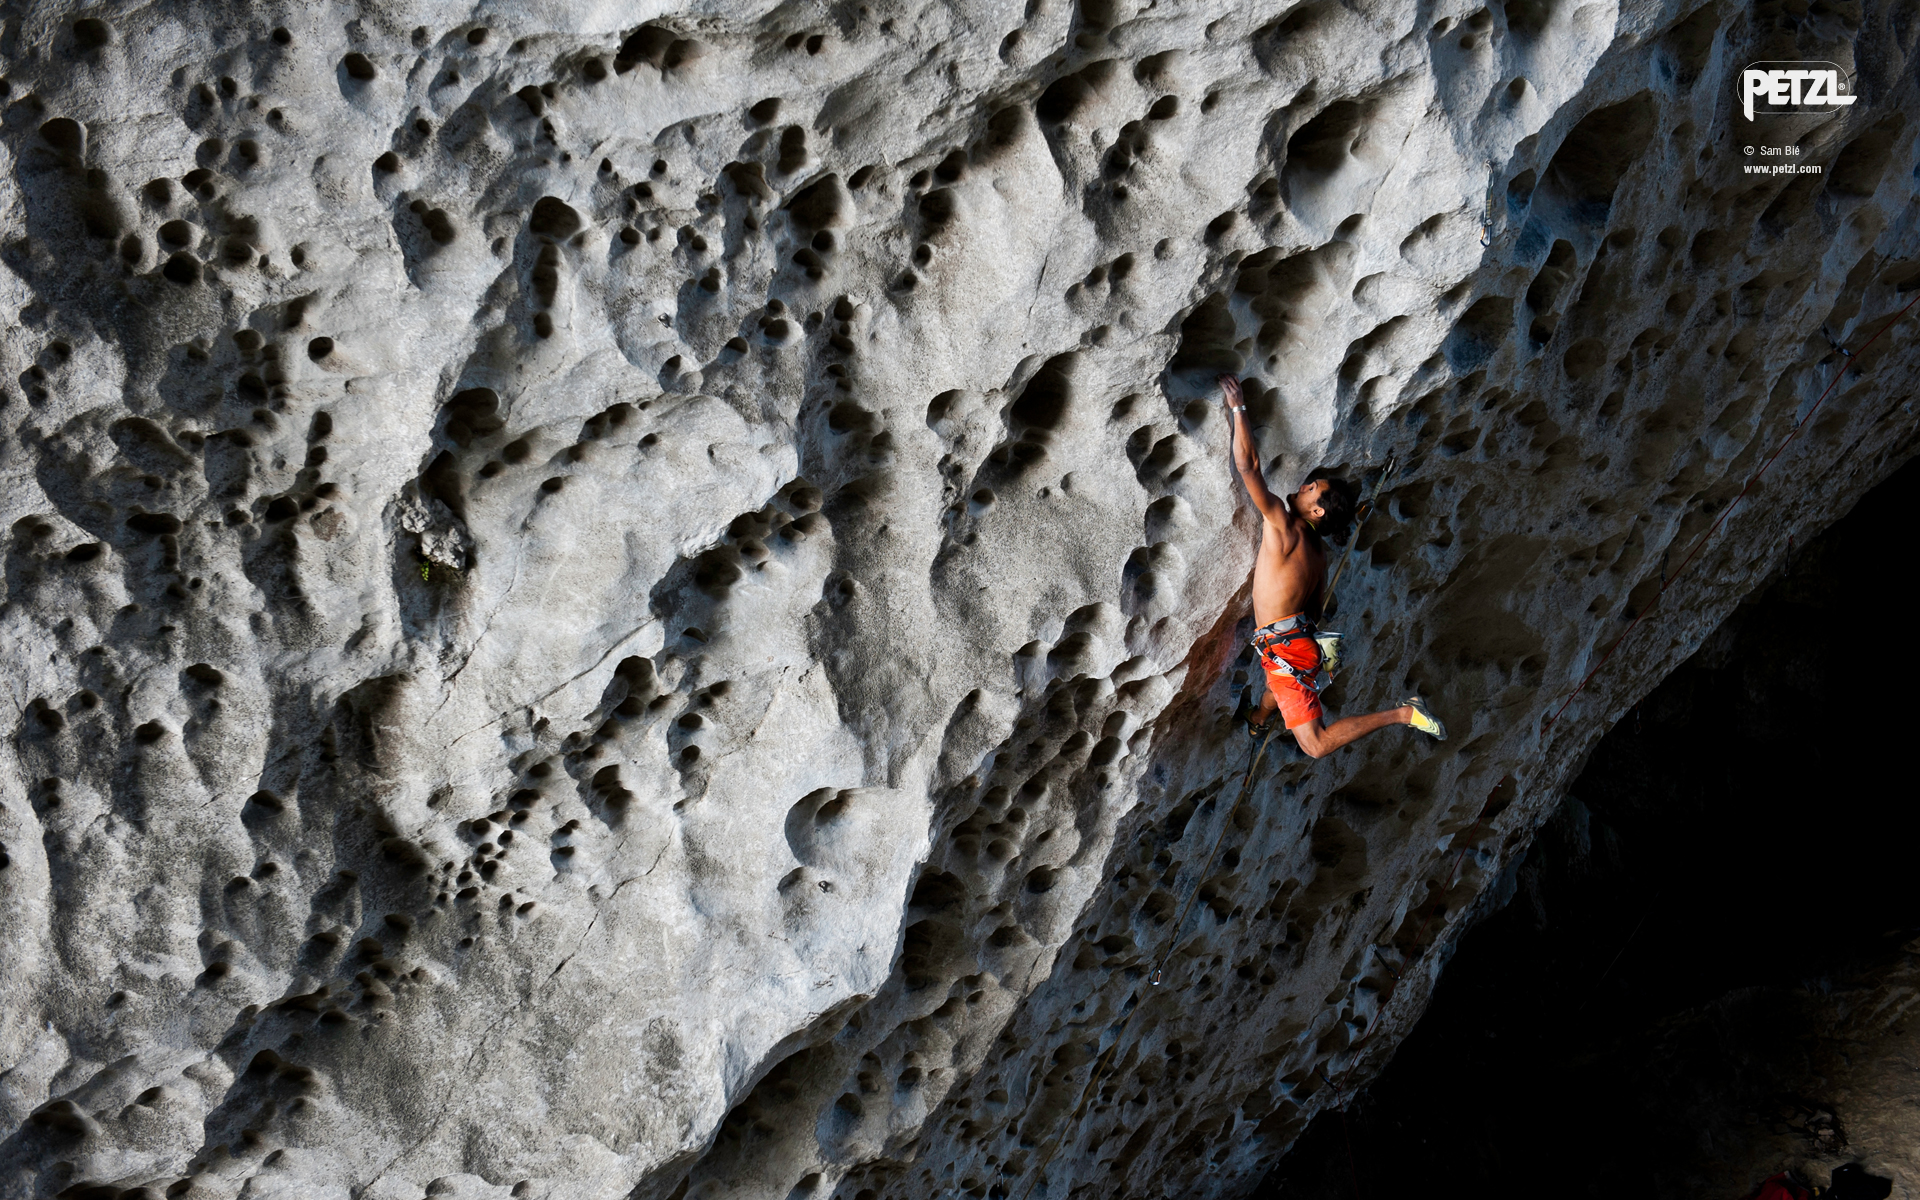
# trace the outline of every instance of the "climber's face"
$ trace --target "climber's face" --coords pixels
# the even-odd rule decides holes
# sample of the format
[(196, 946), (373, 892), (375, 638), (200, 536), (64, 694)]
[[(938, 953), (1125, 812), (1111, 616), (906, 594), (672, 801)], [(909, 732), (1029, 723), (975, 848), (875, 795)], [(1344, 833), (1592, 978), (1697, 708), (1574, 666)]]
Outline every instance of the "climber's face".
[(1327, 480), (1316, 480), (1306, 484), (1293, 496), (1293, 505), (1296, 513), (1308, 520), (1316, 524), (1325, 518), (1326, 511), (1321, 502), (1331, 487)]

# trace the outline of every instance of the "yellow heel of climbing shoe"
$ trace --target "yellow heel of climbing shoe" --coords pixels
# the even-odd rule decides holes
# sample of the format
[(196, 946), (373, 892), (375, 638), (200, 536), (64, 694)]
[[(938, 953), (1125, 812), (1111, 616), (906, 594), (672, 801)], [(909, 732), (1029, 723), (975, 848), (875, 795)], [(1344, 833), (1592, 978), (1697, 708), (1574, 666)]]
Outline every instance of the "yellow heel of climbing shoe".
[(1402, 703), (1413, 710), (1414, 716), (1410, 723), (1412, 727), (1431, 736), (1440, 741), (1447, 740), (1444, 726), (1428, 709), (1420, 697), (1414, 696), (1406, 699)]

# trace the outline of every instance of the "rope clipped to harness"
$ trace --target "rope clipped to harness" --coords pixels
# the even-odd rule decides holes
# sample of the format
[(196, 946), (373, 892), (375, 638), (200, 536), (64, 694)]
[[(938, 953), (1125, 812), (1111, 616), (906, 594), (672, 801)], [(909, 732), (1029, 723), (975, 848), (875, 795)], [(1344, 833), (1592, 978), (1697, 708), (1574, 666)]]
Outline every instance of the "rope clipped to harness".
[(1158, 986), (1162, 977), (1164, 964), (1183, 931), (1186, 918), (1222, 845), (1233, 816), (1250, 793), (1260, 764), (1272, 739), (1278, 731), (1278, 725), (1270, 725), (1251, 759), (1240, 790), (1232, 806), (1226, 809), (1220, 828), (1185, 903), (1176, 918), (1166, 949), (1156, 963), (1149, 977), (1150, 986)]

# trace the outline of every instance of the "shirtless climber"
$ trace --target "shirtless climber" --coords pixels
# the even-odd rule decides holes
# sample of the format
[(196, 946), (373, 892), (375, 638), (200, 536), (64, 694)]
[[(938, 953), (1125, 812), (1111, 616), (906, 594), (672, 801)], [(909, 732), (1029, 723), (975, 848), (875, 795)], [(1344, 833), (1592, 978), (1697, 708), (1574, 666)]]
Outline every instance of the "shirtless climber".
[(1351, 501), (1338, 484), (1326, 479), (1310, 480), (1288, 500), (1270, 492), (1263, 478), (1247, 419), (1239, 379), (1223, 375), (1219, 380), (1228, 409), (1234, 463), (1254, 504), (1264, 519), (1251, 597), (1258, 627), (1252, 639), (1267, 675), (1268, 687), (1257, 711), (1248, 719), (1256, 735), (1264, 733), (1275, 708), (1305, 754), (1317, 759), (1372, 731), (1403, 723), (1444, 741), (1444, 728), (1416, 695), (1395, 709), (1325, 722), (1318, 692), (1327, 683), (1314, 623), (1321, 612), (1326, 575), (1326, 553), (1319, 527), (1337, 528), (1351, 516)]

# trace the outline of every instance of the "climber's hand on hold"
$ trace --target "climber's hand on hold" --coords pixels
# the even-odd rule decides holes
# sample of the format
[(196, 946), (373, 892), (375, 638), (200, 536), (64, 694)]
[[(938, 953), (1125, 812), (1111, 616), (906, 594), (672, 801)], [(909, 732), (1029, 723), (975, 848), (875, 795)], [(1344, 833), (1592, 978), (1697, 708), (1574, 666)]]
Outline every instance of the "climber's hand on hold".
[(1251, 440), (1245, 418), (1245, 404), (1242, 386), (1238, 378), (1229, 374), (1223, 374), (1217, 377), (1227, 411), (1231, 450), (1238, 466), (1243, 456), (1243, 449), (1248, 448)]
[[(1246, 417), (1242, 387), (1238, 378), (1228, 375), (1221, 375), (1219, 381), (1228, 410), (1231, 437), (1231, 453), (1234, 465), (1255, 507), (1266, 521), (1283, 529), (1283, 538), (1291, 537), (1292, 516), (1282, 501), (1269, 490), (1263, 476)], [(1283, 548), (1283, 552), (1290, 552), (1290, 545)]]

